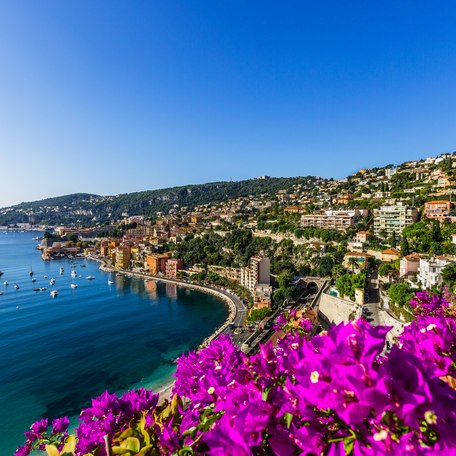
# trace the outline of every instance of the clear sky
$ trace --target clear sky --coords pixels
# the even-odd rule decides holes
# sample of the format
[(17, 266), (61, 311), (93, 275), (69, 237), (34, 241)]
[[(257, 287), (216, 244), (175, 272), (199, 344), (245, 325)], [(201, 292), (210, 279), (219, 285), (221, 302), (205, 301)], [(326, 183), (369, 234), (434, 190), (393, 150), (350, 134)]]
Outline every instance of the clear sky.
[(265, 174), (273, 176), (315, 175), (340, 178), (360, 168), (384, 165), (456, 151), (456, 3), (452, 1), (284, 1), (215, 0), (75, 1), (17, 0), (0, 2), (0, 206), (76, 192), (87, 192), (105, 195), (218, 180), (238, 180)]

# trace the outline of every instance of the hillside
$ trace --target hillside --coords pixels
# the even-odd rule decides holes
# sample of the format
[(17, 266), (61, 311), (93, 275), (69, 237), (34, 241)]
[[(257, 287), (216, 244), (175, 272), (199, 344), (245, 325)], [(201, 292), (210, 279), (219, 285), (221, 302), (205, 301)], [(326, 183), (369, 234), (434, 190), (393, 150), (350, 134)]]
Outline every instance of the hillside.
[(191, 185), (110, 196), (103, 196), (81, 193), (51, 198), (33, 202), (28, 202), (6, 208), (0, 209), (0, 225), (29, 222), (40, 224), (58, 224), (102, 222), (111, 219), (121, 218), (123, 214), (152, 216), (158, 211), (167, 211), (175, 206), (192, 208), (198, 205), (226, 201), (230, 199), (242, 196), (258, 196), (263, 194), (272, 195), (279, 191), (299, 184), (310, 189), (314, 187), (317, 178), (307, 177), (255, 179), (233, 182), (218, 182), (195, 185)]

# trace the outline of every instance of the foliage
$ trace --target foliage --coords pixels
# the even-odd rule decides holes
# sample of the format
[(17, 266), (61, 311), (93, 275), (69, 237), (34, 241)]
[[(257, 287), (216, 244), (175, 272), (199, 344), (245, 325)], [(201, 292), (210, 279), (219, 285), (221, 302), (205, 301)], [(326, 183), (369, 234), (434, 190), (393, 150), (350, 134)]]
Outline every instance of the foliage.
[(254, 322), (259, 320), (263, 320), (267, 316), (271, 315), (272, 311), (268, 308), (264, 307), (263, 308), (257, 309), (252, 309), (249, 314), (247, 318), (247, 321)]
[(342, 297), (347, 296), (351, 299), (355, 299), (355, 290), (358, 288), (365, 288), (366, 284), (366, 273), (355, 274), (346, 274), (337, 279), (335, 283), (336, 288)]
[[(178, 362), (173, 402), (157, 406), (157, 396), (144, 391), (126, 393), (120, 398), (106, 393), (95, 399), (90, 408), (83, 410), (73, 450), (71, 437), (59, 438), (58, 448), (51, 443), (46, 452), (51, 456), (60, 454), (104, 456), (108, 453), (145, 456), (157, 454), (194, 455), (341, 455), (356, 456), (413, 454), (428, 455), (454, 455), (456, 446), (456, 324), (453, 304), (440, 297), (419, 293), (411, 303), (417, 317), (399, 336), (399, 344), (384, 352), (387, 327), (374, 327), (362, 320), (341, 325), (310, 339), (307, 325), (301, 329), (292, 326), (274, 348), (270, 343), (261, 347), (259, 353), (248, 357), (235, 347), (227, 336), (221, 336), (200, 352), (193, 352), (181, 357)], [(43, 437), (48, 428), (46, 419), (33, 424), (25, 445), (16, 451), (16, 456), (27, 456), (32, 448), (43, 446)], [(287, 324), (286, 319), (277, 323), (284, 329)], [(64, 451), (62, 446), (66, 440), (68, 446)], [(55, 437), (52, 431), (49, 442)]]
[[(315, 177), (306, 177), (255, 179), (233, 182), (218, 182), (196, 185), (192, 185), (124, 194), (115, 196), (102, 196), (87, 194), (74, 194), (12, 206), (14, 210), (0, 215), (0, 225), (29, 221), (29, 215), (33, 215), (36, 223), (45, 224), (51, 224), (92, 223), (93, 214), (96, 214), (100, 222), (111, 219), (117, 220), (123, 218), (122, 214), (154, 216), (157, 211), (168, 212), (174, 205), (185, 206), (191, 209), (198, 205), (221, 202), (240, 197), (267, 195), (275, 195), (278, 190), (288, 189), (294, 185), (303, 184), (311, 187), (315, 185)], [(57, 206), (60, 212), (54, 211)], [(87, 214), (82, 216), (81, 211)]]
[(378, 272), (379, 276), (386, 277), (391, 270), (393, 270), (393, 269), (389, 263), (383, 263), (379, 265)]

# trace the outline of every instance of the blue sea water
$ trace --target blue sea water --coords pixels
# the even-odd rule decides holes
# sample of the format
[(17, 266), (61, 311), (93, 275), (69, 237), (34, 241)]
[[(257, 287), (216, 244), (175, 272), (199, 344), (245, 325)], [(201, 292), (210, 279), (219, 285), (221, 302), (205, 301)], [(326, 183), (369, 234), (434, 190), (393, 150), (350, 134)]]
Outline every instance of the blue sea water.
[[(183, 352), (193, 349), (218, 327), (227, 317), (228, 311), (222, 302), (209, 295), (162, 282), (148, 281), (100, 272), (98, 263), (82, 259), (42, 261), (39, 251), (35, 250), (37, 232), (0, 232), (0, 270), (5, 273), (0, 279), (0, 342), (0, 394), (2, 409), (0, 416), (0, 446), (2, 455), (12, 455), (16, 447), (24, 442), (23, 432), (36, 420), (46, 416), (51, 419), (64, 415), (77, 416), (82, 408), (90, 404), (90, 399), (106, 390), (119, 393), (134, 387), (145, 386), (158, 391), (170, 382), (176, 366), (172, 361)], [(50, 289), (58, 289), (58, 297), (51, 298)], [(47, 287), (45, 292), (33, 292), (34, 287)], [(78, 276), (73, 280), (70, 273), (73, 268)], [(33, 283), (29, 274), (31, 270), (37, 281)], [(56, 281), (54, 287), (48, 283), (53, 276)], [(79, 286), (75, 290), (70, 287), (72, 281)], [(61, 266), (65, 269), (63, 275), (58, 274)], [(95, 276), (94, 280), (84, 279), (88, 275)], [(21, 288), (14, 289), (14, 282)], [(115, 283), (108, 285), (109, 278)], [(5, 279), (10, 283), (4, 287)]]

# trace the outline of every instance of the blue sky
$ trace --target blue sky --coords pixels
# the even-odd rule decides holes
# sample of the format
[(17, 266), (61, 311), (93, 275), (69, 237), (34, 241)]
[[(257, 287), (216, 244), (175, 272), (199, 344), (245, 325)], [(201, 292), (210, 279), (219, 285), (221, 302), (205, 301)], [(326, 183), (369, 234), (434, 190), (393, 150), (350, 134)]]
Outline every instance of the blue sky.
[(384, 165), (456, 151), (456, 35), (454, 30), (455, 2), (393, 1), (220, 1), (199, 0), (109, 1), (81, 0), (72, 2), (21, 0), (0, 3), (0, 206), (76, 192), (90, 192), (104, 195), (218, 180), (238, 180), (265, 174), (274, 176), (315, 175), (340, 178), (360, 168)]

